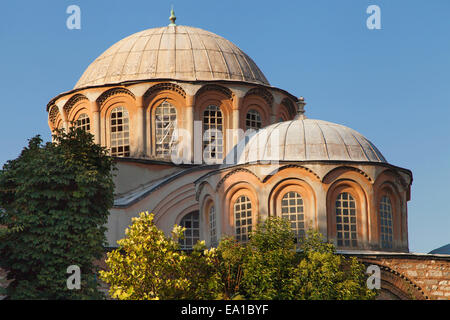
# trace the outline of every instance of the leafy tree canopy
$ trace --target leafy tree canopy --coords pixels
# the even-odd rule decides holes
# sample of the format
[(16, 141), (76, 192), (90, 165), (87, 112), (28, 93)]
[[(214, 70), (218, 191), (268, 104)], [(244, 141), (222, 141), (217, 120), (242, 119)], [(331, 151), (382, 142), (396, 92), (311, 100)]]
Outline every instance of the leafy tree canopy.
[(110, 293), (112, 297), (120, 299), (311, 299), (372, 299), (376, 293), (366, 288), (366, 277), (363, 266), (354, 259), (348, 259), (336, 254), (334, 246), (323, 241), (321, 235), (310, 230), (297, 247), (288, 223), (280, 218), (269, 218), (263, 223), (258, 225), (247, 244), (243, 244), (230, 237), (226, 237), (220, 241), (218, 248), (206, 249), (204, 242), (199, 242), (190, 253), (181, 251), (178, 242), (184, 230), (178, 226), (173, 227), (172, 237), (168, 237), (154, 225), (153, 214), (141, 213), (139, 217), (133, 219), (133, 223), (126, 233), (126, 237), (118, 242), (119, 248), (108, 254), (107, 264), (110, 270), (101, 272), (102, 279), (110, 285)]
[[(33, 137), (17, 159), (8, 161), (0, 172), (0, 224), (2, 228), (0, 234), (0, 267), (9, 271), (7, 279), (13, 279), (6, 292), (10, 299), (80, 299), (101, 297), (97, 290), (96, 269), (92, 260), (101, 258), (106, 241), (105, 230), (109, 209), (113, 204), (113, 163), (106, 150), (94, 143), (91, 135), (80, 129), (71, 128), (68, 132), (58, 131), (54, 138), (54, 142), (44, 144), (40, 136)], [(81, 270), (81, 290), (69, 290), (66, 284), (67, 278), (71, 275), (66, 273), (69, 265), (78, 265)]]

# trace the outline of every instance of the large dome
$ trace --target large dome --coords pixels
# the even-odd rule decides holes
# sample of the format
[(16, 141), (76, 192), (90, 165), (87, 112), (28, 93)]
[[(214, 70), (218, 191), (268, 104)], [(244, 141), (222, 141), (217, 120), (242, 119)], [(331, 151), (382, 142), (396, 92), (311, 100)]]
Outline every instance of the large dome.
[(216, 80), (241, 81), (266, 85), (270, 85), (264, 75), (251, 58), (231, 42), (213, 33), (197, 28), (185, 26), (169, 26), (159, 28), (149, 29), (132, 35), (118, 42), (109, 48), (90, 65), (76, 84), (75, 89), (93, 86), (118, 83), (128, 81), (158, 79), (168, 79), (192, 81), (203, 80), (207, 81)]
[(242, 140), (234, 149), (234, 153), (229, 154), (225, 162), (229, 164), (233, 163), (240, 164), (258, 161), (303, 161), (324, 160), (347, 161), (374, 162), (386, 162), (385, 158), (371, 142), (362, 135), (354, 130), (344, 126), (321, 120), (305, 119), (295, 119), (295, 120), (277, 123), (264, 128)]

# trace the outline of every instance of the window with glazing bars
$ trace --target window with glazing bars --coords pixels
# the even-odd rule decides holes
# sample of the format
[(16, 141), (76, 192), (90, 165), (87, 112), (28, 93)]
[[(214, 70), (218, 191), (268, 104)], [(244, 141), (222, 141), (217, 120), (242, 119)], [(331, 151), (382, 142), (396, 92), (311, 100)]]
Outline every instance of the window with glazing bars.
[(335, 205), (336, 215), (337, 241), (337, 245), (342, 247), (357, 247), (357, 226), (356, 207), (356, 203), (354, 199), (351, 194), (344, 192), (337, 197)]
[(111, 138), (111, 155), (119, 157), (126, 157), (130, 155), (129, 134), (129, 115), (127, 110), (123, 107), (118, 107), (112, 110), (110, 118)]
[(199, 212), (195, 211), (188, 214), (183, 217), (180, 223), (180, 226), (185, 228), (184, 237), (183, 239), (179, 239), (179, 243), (182, 250), (190, 250), (196, 244), (200, 237), (199, 218)]
[(223, 118), (222, 113), (219, 107), (212, 105), (206, 108), (203, 115), (203, 147), (205, 158), (212, 160), (216, 160), (219, 164), (223, 158)]
[(88, 115), (84, 113), (83, 112), (78, 118), (76, 122), (76, 128), (80, 128), (86, 131), (86, 132), (90, 132), (90, 119)]
[(209, 209), (209, 223), (211, 246), (216, 246), (217, 244), (217, 240), (216, 221), (216, 214), (214, 205), (212, 205)]
[(250, 109), (246, 116), (246, 127), (247, 131), (249, 129), (257, 130), (261, 128), (262, 124), (261, 117), (258, 111), (252, 109), (251, 111)]
[(173, 142), (173, 133), (176, 128), (177, 114), (176, 108), (172, 105), (166, 101), (165, 101), (155, 109), (155, 115), (155, 138), (156, 142), (155, 147), (156, 153), (156, 157), (161, 158), (165, 158), (170, 157), (172, 150)]
[(236, 201), (234, 205), (235, 229), (235, 235), (237, 240), (243, 242), (247, 241), (252, 230), (252, 223), (253, 225), (252, 216), (252, 204), (250, 200), (247, 196), (240, 196)]
[(294, 234), (297, 241), (305, 236), (304, 207), (303, 200), (300, 194), (296, 192), (289, 192), (284, 195), (281, 201), (281, 217), (289, 221), (292, 230)]
[(379, 208), (380, 216), (380, 233), (381, 243), (383, 248), (392, 248), (393, 244), (393, 226), (392, 211), (392, 207), (390, 199), (388, 196), (383, 196), (380, 203), (380, 210)]

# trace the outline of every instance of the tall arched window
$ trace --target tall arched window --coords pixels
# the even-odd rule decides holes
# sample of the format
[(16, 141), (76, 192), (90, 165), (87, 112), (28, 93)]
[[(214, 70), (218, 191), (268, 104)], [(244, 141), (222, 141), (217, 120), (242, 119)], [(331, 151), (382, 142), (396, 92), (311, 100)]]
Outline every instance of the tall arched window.
[(261, 128), (262, 127), (262, 123), (260, 113), (257, 111), (253, 109), (252, 109), (250, 110), (249, 110), (246, 116), (246, 127), (247, 131), (249, 129), (257, 130)]
[(223, 149), (223, 118), (222, 113), (219, 107), (212, 105), (207, 107), (203, 114), (203, 147), (205, 158), (219, 162), (223, 159), (224, 150)]
[(76, 122), (76, 128), (80, 128), (86, 131), (86, 132), (90, 132), (90, 120), (89, 116), (85, 113), (82, 113), (78, 118)]
[(210, 236), (211, 246), (216, 246), (217, 244), (217, 236), (216, 221), (216, 217), (215, 206), (213, 205), (211, 205), (209, 209), (209, 224)]
[(357, 231), (356, 208), (356, 203), (354, 199), (351, 194), (345, 192), (338, 195), (335, 206), (336, 214), (337, 241), (337, 246), (352, 247), (357, 247)]
[(253, 221), (252, 220), (252, 204), (250, 200), (247, 196), (240, 196), (236, 201), (234, 205), (235, 230), (235, 236), (238, 241), (247, 241), (252, 230)]
[(179, 239), (179, 243), (182, 250), (188, 250), (192, 249), (193, 245), (195, 245), (200, 238), (199, 219), (199, 211), (194, 211), (184, 216), (181, 221), (180, 226), (185, 228), (184, 237), (183, 239)]
[(166, 101), (165, 101), (155, 109), (155, 144), (156, 156), (159, 158), (165, 158), (170, 157), (172, 150), (173, 142), (173, 133), (176, 128), (177, 114), (176, 108), (172, 105)]
[(383, 248), (392, 248), (393, 244), (393, 228), (392, 207), (391, 202), (389, 196), (383, 196), (380, 203), (379, 213), (380, 215), (380, 234), (381, 244)]
[(120, 157), (125, 156), (126, 157), (130, 155), (129, 136), (129, 115), (127, 109), (123, 107), (118, 107), (113, 109), (111, 113), (110, 119), (111, 137), (110, 135), (111, 143), (111, 155)]
[(288, 220), (291, 226), (291, 229), (295, 235), (296, 239), (297, 240), (305, 236), (304, 207), (303, 200), (300, 194), (296, 192), (292, 191), (284, 195), (281, 201), (281, 218)]

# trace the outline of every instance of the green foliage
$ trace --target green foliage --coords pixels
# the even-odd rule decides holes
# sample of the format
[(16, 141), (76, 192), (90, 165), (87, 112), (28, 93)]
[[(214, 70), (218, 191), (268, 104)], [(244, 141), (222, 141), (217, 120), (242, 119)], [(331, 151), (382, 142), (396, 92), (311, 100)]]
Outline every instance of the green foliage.
[[(100, 294), (97, 290), (96, 271), (93, 261), (100, 258), (104, 251), (106, 223), (109, 209), (113, 204), (113, 162), (105, 149), (93, 143), (92, 136), (80, 129), (71, 129), (67, 134), (60, 130), (54, 137), (54, 143), (43, 144), (39, 136), (32, 138), (17, 159), (8, 161), (0, 172), (0, 225), (4, 226), (0, 234), (0, 267), (9, 271), (8, 278), (15, 280), (7, 287), (7, 295), (12, 299), (72, 299), (101, 298)], [(81, 270), (81, 290), (67, 290), (66, 281), (69, 275), (66, 271), (69, 265), (78, 265)]]
[(119, 248), (109, 253), (106, 262), (109, 267), (109, 271), (100, 271), (101, 279), (110, 285), (110, 295), (114, 298), (136, 300), (181, 299), (210, 299), (214, 297), (210, 294), (217, 290), (217, 283), (214, 271), (215, 256), (214, 250), (204, 252), (204, 243), (199, 243), (195, 246), (193, 254), (189, 255), (179, 249), (178, 239), (182, 236), (184, 229), (178, 226), (174, 227), (171, 238), (165, 236), (164, 232), (156, 227), (153, 220), (153, 215), (146, 212), (140, 214), (138, 218), (133, 218), (133, 224), (126, 231), (126, 237), (118, 241)]
[(354, 259), (348, 259), (336, 254), (334, 246), (325, 242), (317, 232), (310, 231), (297, 248), (289, 224), (284, 220), (276, 218), (269, 218), (262, 224), (258, 225), (247, 244), (243, 244), (228, 236), (221, 240), (217, 249), (206, 249), (204, 242), (199, 242), (191, 253), (180, 251), (177, 239), (182, 236), (184, 230), (175, 225), (171, 239), (154, 225), (152, 214), (141, 213), (139, 218), (135, 218), (131, 227), (126, 233), (126, 238), (119, 241), (119, 248), (108, 254), (107, 264), (111, 270), (100, 273), (102, 279), (110, 285), (110, 293), (112, 297), (120, 299), (311, 299), (372, 299), (376, 294), (366, 288), (366, 277), (363, 266)]

